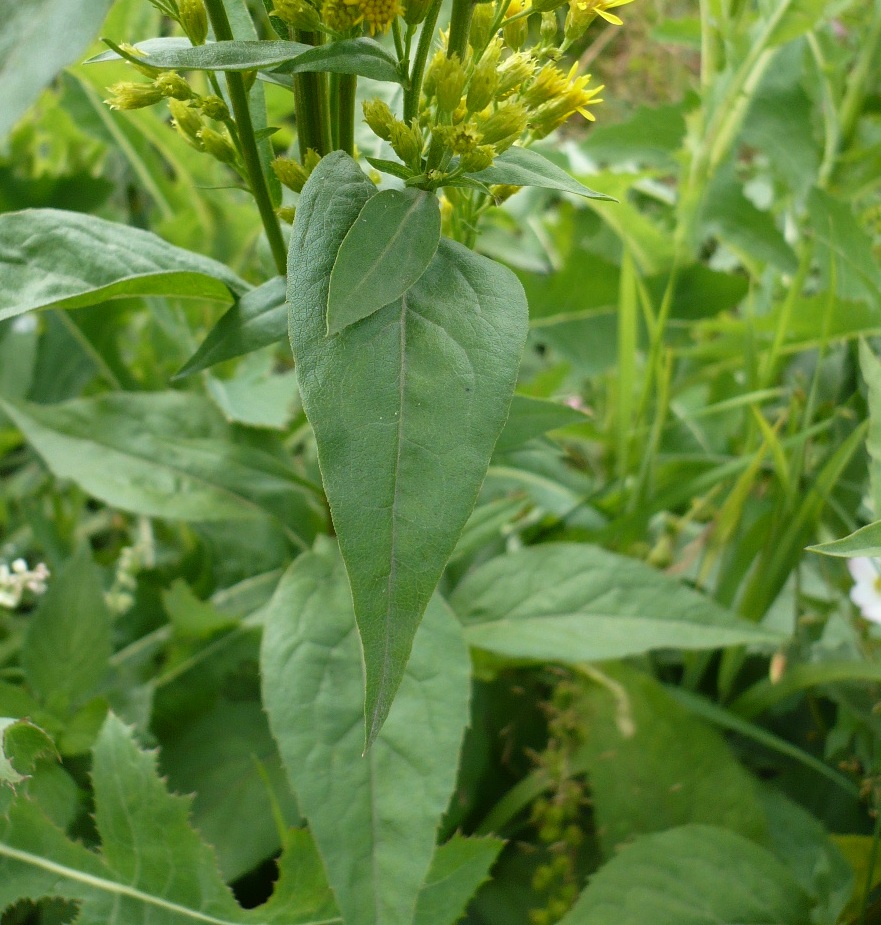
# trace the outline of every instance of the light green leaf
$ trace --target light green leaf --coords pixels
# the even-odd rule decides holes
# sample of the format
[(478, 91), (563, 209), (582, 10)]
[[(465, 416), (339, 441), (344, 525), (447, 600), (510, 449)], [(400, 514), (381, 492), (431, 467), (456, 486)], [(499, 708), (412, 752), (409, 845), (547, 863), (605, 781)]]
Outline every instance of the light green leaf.
[(0, 401), (0, 407), (9, 416), (57, 477), (72, 479), (87, 492), (114, 507), (141, 514), (178, 520), (205, 521), (252, 518), (264, 514), (279, 520), (293, 541), (303, 544), (314, 536), (316, 511), (312, 508), (312, 489), (277, 458), (259, 450), (233, 443), (229, 430), (209, 401), (191, 393), (162, 392), (158, 393), (117, 393), (50, 406)]
[(860, 370), (867, 386), (869, 417), (866, 445), (869, 457), (869, 481), (875, 510), (881, 510), (881, 362), (865, 340), (861, 340), (859, 346), (859, 360)]
[(673, 925), (745, 925), (749, 923), (772, 923), (776, 925), (804, 925), (811, 920), (811, 901), (788, 871), (771, 853), (746, 839), (723, 829), (700, 825), (688, 825), (640, 838), (622, 851), (595, 874), (571, 911), (561, 920), (560, 925)]
[(504, 840), (493, 838), (467, 838), (456, 834), (452, 839), (436, 849), (429, 872), (418, 897), (414, 925), (454, 925), (464, 912), (468, 902), (480, 886), (489, 876), (489, 871), (505, 844)]
[(195, 253), (171, 245), (149, 232), (88, 215), (51, 209), (31, 209), (0, 215), (0, 274), (4, 282), (0, 292), (0, 320), (34, 309), (84, 307), (120, 297), (159, 295), (227, 301), (234, 295), (243, 293), (250, 287), (224, 265)]
[[(185, 38), (158, 38), (139, 42), (135, 47), (146, 54), (145, 63), (158, 68), (179, 70), (238, 71), (260, 70), (278, 74), (313, 72), (327, 72), (353, 74), (382, 81), (401, 82), (395, 58), (372, 39), (363, 37), (343, 40), (316, 47), (295, 42), (279, 41), (234, 41), (210, 42), (194, 48)], [(110, 51), (92, 58), (88, 63), (97, 63), (120, 58), (116, 52)]]
[(403, 298), (329, 339), (325, 323), (329, 275), (342, 240), (375, 189), (351, 158), (338, 151), (320, 161), (301, 194), (291, 241), (289, 291), (290, 329), (303, 405), (315, 433), (322, 476), (350, 580), (365, 657), (367, 740), (372, 742), (388, 712), (403, 672), (419, 621), (476, 500), (495, 443), (507, 415), (527, 327), (527, 309), (522, 289), (511, 271), (444, 239), (426, 272)]
[(581, 411), (564, 404), (522, 395), (514, 395), (507, 421), (495, 447), (495, 453), (506, 452), (519, 447), (530, 440), (549, 431), (575, 424), (584, 423), (587, 419), (586, 415)]
[[(784, 44), (798, 38), (814, 28), (823, 16), (827, 6), (824, 0), (780, 0), (770, 19), (776, 20), (767, 42), (768, 47)], [(761, 23), (759, 28), (765, 25)]]
[(168, 794), (156, 771), (156, 753), (139, 751), (128, 729), (112, 715), (106, 722), (94, 749), (92, 772), (96, 803), (95, 822), (104, 847), (100, 855), (65, 837), (32, 801), (16, 797), (6, 815), (0, 815), (0, 912), (22, 899), (61, 898), (80, 903), (77, 925), (246, 925), (315, 925), (337, 921), (328, 890), (323, 887), (320, 863), (303, 834), (292, 835), (279, 863), (281, 874), (273, 897), (265, 906), (250, 910), (241, 909), (219, 875), (212, 848), (202, 842), (189, 823), (190, 799)]
[(440, 239), (441, 223), (438, 199), (434, 194), (414, 189), (384, 190), (367, 201), (343, 240), (331, 271), (327, 310), (327, 333), (331, 336), (400, 298), (423, 274), (436, 253)]
[(231, 378), (222, 379), (211, 376), (206, 377), (207, 391), (228, 422), (254, 427), (284, 430), (300, 409), (295, 373), (293, 369), (278, 373), (273, 372), (277, 359), (268, 353), (248, 357), (240, 364)]
[(40, 93), (63, 68), (77, 61), (97, 34), (113, 0), (19, 0), (4, 4), (0, 18), (0, 98), (3, 102), (0, 112), (0, 141), (4, 138), (19, 119), (36, 100)]
[(518, 186), (531, 186), (567, 192), (587, 198), (614, 201), (612, 196), (592, 190), (575, 179), (536, 150), (514, 146), (496, 157), (491, 166), (471, 176), (486, 184), (506, 184)]
[(881, 521), (876, 521), (857, 530), (846, 537), (832, 541), (807, 547), (808, 550), (825, 555), (849, 558), (858, 557), (881, 557)]
[(548, 543), (495, 558), (469, 574), (457, 588), (449, 601), (465, 625), (466, 637), (472, 646), (511, 658), (572, 663), (607, 660), (644, 653), (659, 648), (708, 649), (722, 646), (746, 644), (775, 645), (781, 640), (777, 634), (740, 619), (706, 597), (641, 562), (608, 552), (598, 547), (571, 543)]
[(87, 546), (82, 546), (57, 575), (50, 576), (47, 590), (28, 625), (22, 652), (22, 661), (30, 689), (62, 714), (83, 704), (97, 689), (106, 673), (111, 652), (110, 616), (105, 604), (100, 576)]
[(636, 836), (692, 823), (719, 825), (761, 843), (767, 828), (755, 782), (737, 761), (720, 735), (676, 702), (652, 677), (624, 665), (605, 668), (597, 683), (586, 680), (572, 705), (588, 734), (573, 756), (573, 765), (587, 769), (600, 844), (607, 859)]
[(219, 320), (193, 355), (176, 375), (175, 379), (183, 378), (222, 362), (255, 351), (283, 340), (287, 333), (287, 309), (285, 292), (286, 282), (283, 277), (275, 277), (266, 283), (244, 294)]
[(43, 730), (26, 719), (0, 717), (0, 787), (4, 784), (14, 787), (27, 779), (39, 758), (55, 755), (55, 747), (50, 737)]
[(440, 598), (433, 598), (417, 634), (410, 663), (386, 723), (367, 753), (363, 754), (362, 708), (363, 668), (348, 584), (339, 553), (327, 542), (315, 552), (300, 556), (287, 572), (268, 607), (262, 650), (264, 703), (297, 799), (314, 835), (346, 925), (411, 925), (420, 888), (431, 864), (437, 827), (455, 783), (458, 757), (468, 714), (470, 664), (460, 628)]

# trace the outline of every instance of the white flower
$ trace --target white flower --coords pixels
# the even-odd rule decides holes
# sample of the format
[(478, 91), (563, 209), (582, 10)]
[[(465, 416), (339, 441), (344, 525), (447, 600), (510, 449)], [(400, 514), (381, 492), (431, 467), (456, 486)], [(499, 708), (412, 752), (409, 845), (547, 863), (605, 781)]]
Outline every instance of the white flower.
[(865, 557), (859, 557), (848, 560), (848, 568), (855, 583), (850, 592), (850, 598), (859, 609), (863, 617), (870, 621), (881, 624), (881, 562), (877, 559)]
[(25, 591), (29, 591), (35, 595), (43, 594), (46, 590), (46, 582), (50, 575), (49, 570), (44, 563), (40, 563), (31, 571), (25, 560), (20, 558), (13, 561), (11, 568), (5, 563), (0, 563), (0, 607), (12, 610), (20, 604)]

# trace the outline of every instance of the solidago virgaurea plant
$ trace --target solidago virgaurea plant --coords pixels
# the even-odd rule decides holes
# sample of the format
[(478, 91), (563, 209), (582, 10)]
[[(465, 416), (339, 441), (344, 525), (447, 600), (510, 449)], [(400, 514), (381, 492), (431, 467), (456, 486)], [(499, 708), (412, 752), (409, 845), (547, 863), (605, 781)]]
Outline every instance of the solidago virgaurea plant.
[[(116, 45), (103, 59), (121, 54), (144, 78), (111, 86), (110, 106), (126, 110), (168, 102), (174, 127), (188, 143), (234, 169), (255, 197), (278, 273), (286, 273), (290, 336), (303, 403), (316, 438), (323, 482), (350, 582), (366, 666), (367, 746), (381, 729), (404, 671), (417, 627), (472, 508), (509, 407), (526, 334), (527, 308), (521, 287), (510, 270), (473, 251), (482, 215), (524, 186), (541, 186), (601, 199), (531, 147), (578, 115), (591, 120), (602, 89), (560, 58), (597, 15), (616, 23), (611, 3), (454, 0), (447, 23), (440, 23), (441, 0), (279, 0), (267, 11), (278, 38), (261, 42), (235, 41), (222, 0), (207, 0), (205, 7), (215, 40), (206, 44), (205, 18), (198, 3), (161, 4), (189, 38)], [(269, 144), (256, 132), (249, 101), (255, 75), (291, 86), (299, 155), (269, 158)], [(355, 124), (360, 118), (387, 147), (389, 156), (356, 159)], [(355, 106), (358, 77), (399, 85), (394, 106), (378, 96)], [(216, 93), (197, 94), (183, 74), (206, 70)], [(277, 217), (294, 220), (286, 246)], [(228, 107), (216, 73), (226, 73)], [(297, 199), (279, 200), (278, 182)]]

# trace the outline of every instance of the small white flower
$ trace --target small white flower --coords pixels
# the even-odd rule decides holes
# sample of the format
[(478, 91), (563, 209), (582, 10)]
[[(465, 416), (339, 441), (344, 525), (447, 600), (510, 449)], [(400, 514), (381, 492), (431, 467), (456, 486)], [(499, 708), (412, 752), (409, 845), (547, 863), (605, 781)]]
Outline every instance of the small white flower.
[(848, 560), (848, 568), (855, 583), (850, 592), (850, 599), (860, 610), (863, 617), (869, 621), (881, 624), (881, 562), (876, 559), (865, 557), (859, 557)]

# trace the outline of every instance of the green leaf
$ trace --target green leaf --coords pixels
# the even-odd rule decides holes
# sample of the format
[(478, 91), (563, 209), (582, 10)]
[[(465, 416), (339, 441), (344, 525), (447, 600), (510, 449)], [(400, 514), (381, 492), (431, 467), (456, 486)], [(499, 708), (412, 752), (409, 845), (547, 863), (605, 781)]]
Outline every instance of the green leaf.
[(14, 787), (28, 779), (38, 759), (55, 755), (55, 747), (50, 737), (43, 730), (26, 719), (0, 717), (0, 787), (4, 784)]
[(881, 510), (881, 362), (865, 340), (861, 340), (859, 346), (859, 363), (862, 376), (866, 383), (869, 416), (866, 443), (869, 459), (869, 482), (875, 510)]
[(460, 919), (470, 899), (481, 885), (489, 876), (489, 871), (505, 844), (504, 840), (493, 838), (467, 838), (456, 834), (452, 839), (436, 849), (428, 874), (419, 894), (413, 925), (452, 925)]
[(573, 764), (587, 769), (600, 844), (606, 857), (612, 857), (622, 845), (637, 836), (692, 823), (715, 824), (761, 843), (767, 828), (755, 781), (739, 764), (720, 735), (681, 706), (652, 677), (627, 666), (609, 666), (593, 681), (582, 685), (573, 705), (582, 726), (590, 732), (573, 756)]
[(326, 337), (327, 281), (342, 240), (375, 189), (351, 158), (337, 151), (320, 161), (301, 194), (291, 241), (289, 291), (290, 329), (303, 405), (315, 433), (322, 476), (350, 580), (365, 656), (367, 741), (372, 742), (391, 706), (419, 621), (476, 500), (495, 443), (507, 415), (527, 328), (527, 309), (521, 286), (509, 270), (444, 239), (427, 270), (404, 297), (330, 339)]
[(35, 613), (29, 622), (22, 652), (22, 660), (26, 678), (32, 691), (63, 714), (85, 702), (97, 689), (107, 671), (111, 653), (110, 616), (104, 601), (101, 579), (87, 546), (82, 546), (57, 575), (53, 575)]
[(587, 136), (579, 148), (594, 160), (616, 166), (624, 161), (652, 166), (668, 167), (675, 166), (675, 155), (685, 136), (685, 123), (682, 104), (653, 107), (639, 106), (625, 122), (597, 125)]
[(485, 184), (506, 184), (518, 186), (532, 186), (562, 191), (592, 199), (615, 201), (612, 196), (589, 189), (535, 150), (514, 146), (496, 157), (492, 166), (471, 175)]
[(22, 0), (4, 4), (0, 26), (0, 98), (3, 102), (0, 112), (0, 140), (4, 139), (18, 120), (37, 99), (41, 92), (63, 68), (77, 61), (96, 36), (113, 0)]
[(584, 423), (587, 419), (583, 412), (569, 406), (555, 402), (521, 395), (514, 395), (507, 421), (496, 445), (495, 452), (499, 453), (518, 448), (528, 441), (549, 431), (575, 424)]
[(569, 543), (547, 543), (495, 558), (465, 577), (449, 601), (465, 626), (466, 636), (471, 646), (512, 658), (573, 663), (605, 660), (640, 654), (658, 648), (704, 649), (743, 644), (775, 645), (781, 640), (777, 634), (739, 619), (707, 597), (640, 562), (588, 545)]
[(114, 507), (149, 516), (191, 521), (240, 520), (265, 514), (278, 520), (296, 543), (303, 544), (314, 536), (315, 514), (309, 497), (313, 490), (273, 455), (232, 442), (229, 430), (209, 401), (191, 393), (116, 393), (49, 406), (0, 401), (0, 408), (10, 417), (57, 477), (72, 479), (88, 493)]
[(596, 873), (570, 912), (561, 920), (560, 925), (663, 925), (739, 925), (772, 922), (776, 925), (803, 925), (811, 920), (811, 902), (789, 871), (771, 853), (738, 835), (720, 828), (700, 825), (688, 825), (640, 838)]
[[(400, 82), (396, 59), (372, 39), (363, 37), (333, 42), (319, 47), (286, 41), (234, 41), (212, 42), (194, 47), (184, 38), (158, 38), (139, 42), (135, 47), (146, 54), (145, 63), (162, 69), (221, 71), (267, 71), (275, 75), (311, 72), (326, 72), (352, 74), (381, 81)], [(91, 58), (88, 63), (97, 63), (120, 58), (114, 50)]]
[(250, 356), (240, 364), (231, 378), (221, 379), (211, 376), (205, 377), (209, 395), (229, 422), (254, 427), (284, 430), (300, 409), (295, 370), (290, 369), (284, 372), (274, 373), (276, 358), (268, 353)]
[(342, 242), (331, 272), (327, 311), (327, 333), (331, 336), (400, 298), (422, 276), (436, 253), (440, 239), (441, 225), (439, 204), (436, 195), (420, 190), (406, 189), (380, 191), (366, 203)]
[(0, 321), (34, 309), (83, 307), (122, 297), (157, 295), (225, 301), (244, 292), (250, 287), (224, 265), (192, 252), (171, 245), (149, 232), (88, 215), (51, 209), (34, 209), (0, 215), (0, 274), (4, 281), (0, 294)]
[(193, 355), (173, 378), (178, 379), (194, 374), (221, 362), (255, 351), (283, 340), (287, 334), (287, 309), (285, 292), (286, 284), (284, 277), (275, 277), (266, 283), (244, 294), (233, 305), (219, 320)]
[[(798, 38), (813, 29), (823, 17), (826, 10), (826, 3), (822, 0), (779, 0), (779, 4), (770, 19), (776, 20), (767, 41), (768, 47), (785, 44)], [(759, 28), (765, 25), (761, 23)]]
[(411, 925), (418, 893), (431, 864), (437, 827), (455, 783), (458, 755), (468, 716), (470, 662), (460, 628), (440, 598), (433, 599), (416, 636), (412, 657), (387, 721), (368, 752), (363, 755), (362, 708), (363, 668), (350, 594), (343, 565), (336, 549), (326, 541), (316, 552), (301, 555), (288, 570), (268, 607), (261, 655), (265, 706), (295, 793), (320, 850), (335, 896), (347, 925)]
[(0, 912), (20, 900), (56, 897), (80, 903), (77, 925), (239, 925), (243, 923), (271, 925), (316, 925), (336, 920), (329, 891), (323, 886), (320, 865), (304, 834), (292, 835), (279, 864), (281, 874), (273, 897), (265, 906), (250, 910), (241, 909), (219, 875), (212, 850), (189, 825), (190, 799), (168, 794), (156, 771), (156, 753), (139, 751), (126, 727), (112, 715), (106, 722), (94, 748), (92, 774), (96, 802), (95, 821), (103, 846), (100, 854), (66, 838), (31, 800), (16, 797), (6, 815), (0, 815)]
[(832, 541), (807, 547), (809, 551), (831, 556), (850, 558), (859, 557), (881, 557), (881, 521), (876, 521), (857, 530), (846, 537)]

